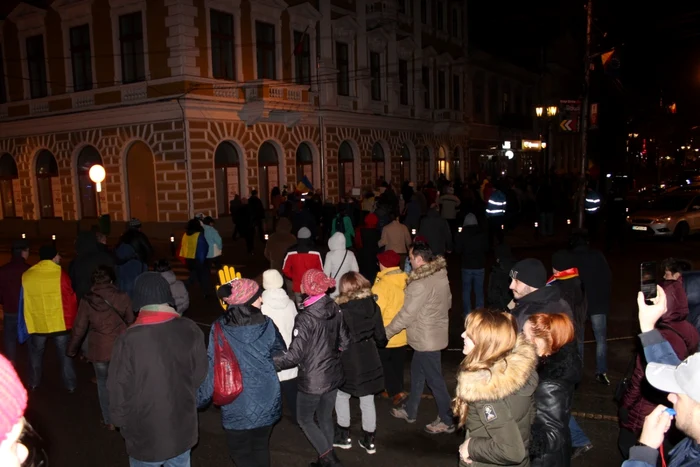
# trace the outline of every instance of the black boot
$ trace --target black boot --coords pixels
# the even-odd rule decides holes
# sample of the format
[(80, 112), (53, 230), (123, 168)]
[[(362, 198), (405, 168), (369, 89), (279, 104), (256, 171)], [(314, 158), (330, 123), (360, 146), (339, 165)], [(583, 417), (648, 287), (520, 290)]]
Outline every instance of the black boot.
[(333, 450), (328, 452), (328, 453), (321, 457), (319, 457), (317, 467), (343, 467), (339, 459)]
[(367, 454), (372, 454), (376, 453), (375, 434), (374, 432), (371, 433), (363, 430), (363, 438), (359, 440), (359, 445), (366, 450)]
[(346, 428), (336, 424), (334, 436), (333, 447), (344, 449), (350, 449), (352, 446), (352, 441), (350, 436), (350, 432), (349, 428)]

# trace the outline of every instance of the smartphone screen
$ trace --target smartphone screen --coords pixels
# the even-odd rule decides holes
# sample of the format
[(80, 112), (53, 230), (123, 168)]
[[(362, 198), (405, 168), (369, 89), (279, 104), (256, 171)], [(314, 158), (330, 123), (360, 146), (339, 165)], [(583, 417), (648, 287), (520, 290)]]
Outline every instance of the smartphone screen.
[(656, 262), (643, 262), (640, 266), (640, 277), (641, 291), (643, 292), (645, 300), (649, 300), (655, 298), (657, 295), (657, 281), (656, 277), (657, 273), (657, 266)]

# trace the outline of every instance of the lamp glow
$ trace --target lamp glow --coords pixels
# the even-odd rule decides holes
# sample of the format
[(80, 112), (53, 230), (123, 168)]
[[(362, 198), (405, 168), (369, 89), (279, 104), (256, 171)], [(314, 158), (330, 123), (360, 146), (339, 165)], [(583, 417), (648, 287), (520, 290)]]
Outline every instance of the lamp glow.
[(555, 106), (550, 106), (548, 107), (547, 108), (547, 115), (551, 117), (555, 116), (557, 114), (558, 110), (559, 109)]
[(106, 172), (103, 166), (99, 164), (95, 164), (90, 168), (88, 173), (90, 180), (96, 183), (96, 190), (98, 193), (102, 191), (101, 183), (105, 180)]
[(548, 144), (544, 141), (541, 142), (541, 147), (542, 149), (546, 149), (547, 145)]
[(542, 117), (544, 109), (540, 106), (539, 106), (535, 108), (535, 110), (537, 117)]

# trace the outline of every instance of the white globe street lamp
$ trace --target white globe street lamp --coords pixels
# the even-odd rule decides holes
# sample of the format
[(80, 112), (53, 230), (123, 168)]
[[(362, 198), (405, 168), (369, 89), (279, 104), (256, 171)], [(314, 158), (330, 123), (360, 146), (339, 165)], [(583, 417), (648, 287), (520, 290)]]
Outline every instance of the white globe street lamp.
[(105, 180), (106, 172), (103, 166), (99, 164), (96, 164), (89, 168), (89, 173), (88, 173), (90, 180), (96, 184), (97, 199), (98, 215), (99, 216), (101, 212), (101, 201), (99, 193), (102, 191), (101, 183)]

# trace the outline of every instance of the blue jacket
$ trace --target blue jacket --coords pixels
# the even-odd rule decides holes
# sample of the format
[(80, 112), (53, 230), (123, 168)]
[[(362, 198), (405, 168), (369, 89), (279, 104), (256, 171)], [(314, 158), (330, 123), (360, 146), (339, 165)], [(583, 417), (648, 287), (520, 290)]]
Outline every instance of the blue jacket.
[[(639, 335), (644, 348), (644, 352), (647, 362), (651, 362), (677, 366), (681, 363), (669, 342), (665, 340), (657, 329)], [(688, 467), (700, 465), (700, 446), (690, 438), (685, 438), (668, 453), (667, 467)], [(622, 463), (622, 467), (652, 467), (657, 466), (658, 450), (643, 446), (635, 446), (630, 449), (630, 459)]]
[[(218, 231), (213, 227), (209, 225), (203, 225), (205, 239), (208, 245), (208, 249), (207, 258), (212, 258), (220, 256), (223, 248), (222, 239)], [(219, 250), (215, 252), (215, 248)]]
[[(271, 320), (265, 316), (265, 323), (239, 326), (225, 325), (222, 317), (215, 321), (221, 325), (228, 342), (237, 358), (243, 377), (243, 391), (232, 403), (221, 407), (222, 421), (224, 429), (247, 430), (272, 425), (280, 419), (282, 410), (280, 385), (272, 358), (275, 353), (284, 352), (286, 347), (282, 338)], [(213, 369), (215, 348), (213, 336), (214, 327), (213, 325), (209, 335), (208, 358), (208, 370), (207, 377), (198, 390), (197, 403), (200, 408), (209, 404), (212, 399), (214, 387)]]
[(115, 271), (117, 278), (117, 285), (120, 290), (126, 292), (133, 300), (133, 291), (136, 278), (142, 273), (148, 270), (148, 266), (140, 260), (136, 252), (132, 246), (123, 242), (116, 250), (115, 254), (117, 258)]

